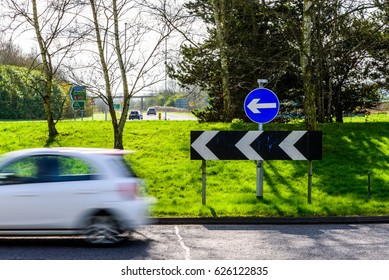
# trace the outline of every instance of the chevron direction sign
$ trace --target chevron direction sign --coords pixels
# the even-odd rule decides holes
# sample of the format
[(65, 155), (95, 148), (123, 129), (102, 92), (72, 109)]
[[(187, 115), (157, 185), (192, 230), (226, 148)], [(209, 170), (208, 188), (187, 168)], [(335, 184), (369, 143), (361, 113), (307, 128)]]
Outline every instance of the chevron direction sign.
[(321, 131), (191, 131), (191, 159), (194, 160), (322, 160), (322, 135)]

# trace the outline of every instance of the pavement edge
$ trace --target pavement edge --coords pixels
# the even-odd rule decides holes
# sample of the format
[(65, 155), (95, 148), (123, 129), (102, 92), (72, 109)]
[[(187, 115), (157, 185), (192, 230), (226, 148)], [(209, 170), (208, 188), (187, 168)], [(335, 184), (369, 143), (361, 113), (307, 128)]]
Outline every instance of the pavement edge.
[(332, 216), (328, 217), (202, 217), (198, 218), (186, 217), (178, 217), (174, 218), (156, 217), (151, 219), (152, 224), (166, 225), (173, 224), (254, 224), (252, 225), (259, 224), (348, 224), (371, 223), (389, 223), (389, 216)]

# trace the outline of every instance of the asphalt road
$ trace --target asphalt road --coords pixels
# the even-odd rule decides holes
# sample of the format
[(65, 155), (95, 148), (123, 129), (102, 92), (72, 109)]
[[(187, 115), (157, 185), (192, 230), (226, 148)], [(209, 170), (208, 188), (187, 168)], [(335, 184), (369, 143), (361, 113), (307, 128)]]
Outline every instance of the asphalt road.
[(123, 243), (115, 247), (99, 248), (85, 245), (80, 238), (72, 237), (63, 238), (53, 237), (28, 238), (0, 237), (0, 260), (7, 260), (389, 260), (389, 224), (385, 223), (369, 224), (320, 224), (248, 225), (213, 225), (209, 224), (189, 225), (175, 224), (165, 225), (151, 225), (143, 226)]
[(159, 118), (158, 113), (161, 113), (161, 120), (170, 120), (182, 120), (180, 121), (187, 120), (197, 120), (197, 119), (194, 115), (188, 114), (179, 113), (171, 112), (166, 112), (166, 114), (165, 116), (165, 112), (157, 112), (157, 115), (148, 115), (145, 113), (143, 113), (143, 119), (146, 120), (159, 120)]

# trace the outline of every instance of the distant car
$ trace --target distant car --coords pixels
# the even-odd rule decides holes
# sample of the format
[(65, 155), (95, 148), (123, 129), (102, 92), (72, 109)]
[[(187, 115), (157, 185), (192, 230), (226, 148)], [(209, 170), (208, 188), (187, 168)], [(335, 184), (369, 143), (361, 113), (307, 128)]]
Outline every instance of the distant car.
[(147, 109), (147, 115), (156, 115), (157, 113), (155, 108), (151, 107)]
[(131, 111), (129, 115), (129, 120), (133, 120), (135, 119), (142, 120), (143, 118), (143, 116), (141, 112), (139, 111)]
[(128, 151), (121, 150), (81, 148), (39, 148), (11, 152), (0, 156), (0, 235), (82, 235), (87, 242), (94, 244), (109, 244), (116, 243), (122, 240), (128, 232), (147, 222), (149, 208), (154, 202), (153, 198), (142, 195), (142, 180), (136, 177), (123, 157)]

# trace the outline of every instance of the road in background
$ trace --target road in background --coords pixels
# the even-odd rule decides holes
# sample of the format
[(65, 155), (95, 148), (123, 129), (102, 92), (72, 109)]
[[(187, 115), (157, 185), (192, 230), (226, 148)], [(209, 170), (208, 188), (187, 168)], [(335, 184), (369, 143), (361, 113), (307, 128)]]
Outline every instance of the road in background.
[[(197, 120), (197, 119), (193, 114), (189, 113), (167, 112), (166, 115), (166, 120)], [(92, 120), (103, 121), (103, 120), (110, 121), (111, 119), (109, 113), (95, 113), (94, 112), (93, 117), (81, 117), (81, 113), (77, 113), (79, 114), (76, 114), (76, 121), (88, 121)], [(142, 112), (142, 113), (144, 120), (165, 120), (165, 112), (161, 112), (157, 111), (157, 115), (148, 115), (147, 116), (146, 111)], [(161, 119), (159, 119), (159, 117), (158, 113), (161, 113)], [(120, 113), (117, 113), (117, 116), (120, 117)]]
[(197, 119), (193, 114), (187, 113), (186, 113), (166, 112), (166, 114), (165, 116), (165, 112), (157, 112), (157, 115), (147, 115), (146, 112), (142, 114), (144, 115), (143, 116), (144, 120), (159, 120), (159, 114), (161, 114), (161, 120), (165, 120), (165, 117), (166, 115), (166, 120), (197, 120)]

